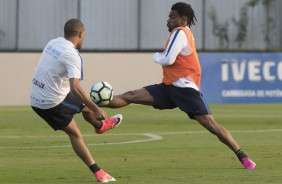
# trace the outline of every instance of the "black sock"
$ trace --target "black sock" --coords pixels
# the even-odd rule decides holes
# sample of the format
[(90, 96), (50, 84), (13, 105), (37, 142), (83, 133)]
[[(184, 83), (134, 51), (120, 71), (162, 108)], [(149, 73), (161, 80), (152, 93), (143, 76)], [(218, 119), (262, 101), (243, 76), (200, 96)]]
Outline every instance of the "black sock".
[(236, 154), (236, 155), (240, 161), (244, 158), (249, 157), (240, 149), (234, 153)]
[(101, 169), (99, 167), (96, 163), (90, 166), (89, 167), (92, 172), (95, 173)]

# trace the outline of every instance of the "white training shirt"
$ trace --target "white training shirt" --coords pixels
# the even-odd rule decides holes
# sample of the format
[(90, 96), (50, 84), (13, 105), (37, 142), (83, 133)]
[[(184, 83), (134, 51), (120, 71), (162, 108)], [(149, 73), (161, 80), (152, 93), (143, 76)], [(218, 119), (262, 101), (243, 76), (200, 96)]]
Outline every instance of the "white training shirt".
[(32, 85), (30, 95), (30, 104), (35, 107), (43, 109), (48, 109), (54, 107), (62, 102), (70, 91), (69, 79), (74, 78), (83, 79), (83, 61), (78, 51), (73, 44), (73, 43), (67, 40), (63, 37), (59, 37), (50, 41), (46, 46), (43, 51), (38, 64), (35, 71), (32, 81)]
[[(161, 53), (154, 53), (153, 58), (154, 62), (163, 66), (167, 66), (171, 65), (175, 62), (176, 58), (180, 53), (180, 55), (184, 55), (186, 56), (192, 54), (192, 49), (187, 39), (185, 32), (182, 30), (176, 30), (170, 37), (169, 42), (166, 49), (165, 49), (164, 53), (160, 54)], [(199, 90), (197, 86), (191, 79), (185, 78), (181, 78), (175, 81), (174, 81), (172, 85), (183, 88), (189, 87), (194, 89)], [(189, 26), (185, 28), (189, 29)]]

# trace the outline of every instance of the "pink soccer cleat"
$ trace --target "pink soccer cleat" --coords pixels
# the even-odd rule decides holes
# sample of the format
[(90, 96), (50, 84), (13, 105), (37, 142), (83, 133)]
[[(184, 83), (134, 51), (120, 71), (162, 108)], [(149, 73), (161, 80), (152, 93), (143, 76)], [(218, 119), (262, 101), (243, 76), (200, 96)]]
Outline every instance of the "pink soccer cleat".
[(247, 157), (245, 159), (244, 157), (241, 161), (241, 162), (245, 168), (246, 169), (251, 169), (249, 170), (254, 169), (255, 169), (256, 165), (252, 160)]
[(107, 183), (112, 181), (116, 181), (115, 178), (114, 178), (104, 171), (102, 170), (97, 171), (95, 174), (94, 174), (96, 178), (97, 182), (102, 183)]
[(118, 115), (115, 115), (102, 121), (103, 124), (101, 128), (99, 129), (95, 129), (95, 130), (97, 134), (101, 134), (107, 131), (108, 130), (112, 129), (116, 127), (122, 122), (122, 118), (123, 118), (121, 114), (116, 114)]

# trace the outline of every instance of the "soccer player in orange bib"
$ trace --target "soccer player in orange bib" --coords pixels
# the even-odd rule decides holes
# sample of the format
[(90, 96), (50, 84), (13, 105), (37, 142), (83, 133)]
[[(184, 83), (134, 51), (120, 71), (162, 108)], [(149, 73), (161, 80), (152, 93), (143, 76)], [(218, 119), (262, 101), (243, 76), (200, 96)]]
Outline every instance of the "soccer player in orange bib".
[(254, 169), (256, 165), (241, 149), (228, 130), (226, 130), (223, 126), (219, 125), (213, 117), (208, 106), (204, 100), (200, 91), (201, 69), (196, 49), (194, 38), (192, 33), (190, 27), (195, 24), (196, 18), (194, 11), (190, 5), (185, 3), (180, 2), (173, 5), (171, 8), (167, 22), (167, 26), (170, 33), (165, 50), (162, 54), (156, 52), (153, 56), (154, 62), (162, 66), (163, 70), (163, 78), (162, 83), (153, 85), (146, 86), (140, 89), (126, 92), (120, 95), (115, 96), (108, 107), (113, 108), (123, 107), (131, 103), (149, 105), (157, 109), (172, 109), (177, 107), (186, 113), (190, 119), (194, 119), (200, 123), (204, 127), (213, 134), (217, 136), (220, 141), (228, 146), (236, 155), (246, 169)]

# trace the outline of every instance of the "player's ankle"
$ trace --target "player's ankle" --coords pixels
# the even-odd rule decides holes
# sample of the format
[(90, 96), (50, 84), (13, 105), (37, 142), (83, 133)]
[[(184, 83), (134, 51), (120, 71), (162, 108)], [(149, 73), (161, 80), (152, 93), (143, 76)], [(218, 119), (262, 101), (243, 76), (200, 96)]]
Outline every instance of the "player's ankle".
[(234, 153), (236, 154), (236, 155), (240, 161), (244, 158), (245, 158), (249, 157), (240, 149)]
[(95, 163), (96, 164), (94, 164), (90, 166), (89, 167), (90, 170), (94, 173), (99, 172), (97, 171), (101, 170), (99, 166)]

